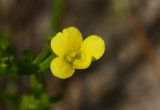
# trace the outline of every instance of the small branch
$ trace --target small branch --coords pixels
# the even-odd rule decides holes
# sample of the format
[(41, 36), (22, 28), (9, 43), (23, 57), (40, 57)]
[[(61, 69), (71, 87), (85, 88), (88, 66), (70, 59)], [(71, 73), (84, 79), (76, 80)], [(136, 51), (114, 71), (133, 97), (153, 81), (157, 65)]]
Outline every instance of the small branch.
[(153, 70), (153, 73), (154, 71), (156, 77), (159, 77), (160, 69), (159, 70), (160, 66), (160, 62), (158, 61), (158, 57), (152, 45), (147, 36), (147, 34), (146, 34), (144, 29), (138, 18), (134, 15), (132, 15), (134, 14), (130, 15), (129, 19), (129, 23), (135, 35), (136, 36), (139, 43), (141, 47), (144, 54)]

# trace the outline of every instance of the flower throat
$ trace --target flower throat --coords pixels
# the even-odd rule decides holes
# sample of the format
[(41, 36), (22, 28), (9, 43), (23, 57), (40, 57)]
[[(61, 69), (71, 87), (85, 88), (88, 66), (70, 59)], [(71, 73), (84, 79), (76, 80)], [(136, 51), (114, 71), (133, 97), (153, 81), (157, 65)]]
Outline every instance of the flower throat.
[(70, 52), (65, 56), (65, 60), (70, 63), (73, 64), (74, 61), (80, 59), (81, 58), (81, 54), (79, 48), (78, 50), (74, 50)]

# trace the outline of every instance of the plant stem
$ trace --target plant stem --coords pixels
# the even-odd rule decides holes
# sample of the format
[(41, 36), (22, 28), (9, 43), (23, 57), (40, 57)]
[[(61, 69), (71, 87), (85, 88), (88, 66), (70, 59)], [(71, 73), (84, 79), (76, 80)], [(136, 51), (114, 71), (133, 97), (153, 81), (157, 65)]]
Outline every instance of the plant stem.
[(59, 29), (62, 18), (62, 13), (63, 15), (62, 11), (63, 13), (64, 4), (64, 0), (55, 0), (51, 15), (51, 26), (49, 31), (53, 33), (51, 34), (55, 34), (58, 30)]

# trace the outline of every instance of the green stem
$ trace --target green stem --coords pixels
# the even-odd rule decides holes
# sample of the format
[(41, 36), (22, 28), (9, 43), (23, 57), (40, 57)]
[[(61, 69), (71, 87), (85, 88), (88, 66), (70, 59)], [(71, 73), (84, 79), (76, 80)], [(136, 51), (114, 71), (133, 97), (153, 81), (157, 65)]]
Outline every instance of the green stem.
[(62, 18), (63, 11), (64, 5), (64, 0), (55, 0), (51, 15), (51, 23), (50, 32), (52, 32), (52, 34), (55, 34), (58, 30), (59, 29)]
[(44, 61), (44, 58), (50, 54), (50, 51), (46, 46), (42, 51), (35, 59), (33, 62), (33, 63), (38, 65), (43, 59)]
[(38, 73), (41, 72), (42, 72), (48, 68), (49, 68), (51, 61), (51, 60), (55, 58), (55, 55), (51, 54), (50, 56), (46, 58), (43, 62), (39, 64), (39, 68), (40, 68), (38, 72)]
[[(38, 65), (39, 68), (38, 71), (35, 72), (35, 74), (31, 75), (31, 78), (32, 88), (37, 88), (36, 85), (37, 87), (38, 83), (39, 82), (40, 83), (42, 84), (40, 85), (46, 86), (43, 74), (41, 73), (48, 68), (49, 68), (51, 60), (56, 57), (54, 53), (53, 55), (50, 49), (49, 50), (50, 46), (50, 42), (51, 38), (47, 41), (49, 42), (48, 45), (49, 43), (49, 48), (45, 47), (41, 53), (41, 54), (38, 55), (33, 62), (34, 64)], [(60, 26), (62, 15), (64, 4), (64, 0), (55, 0), (51, 15), (51, 24), (49, 32), (50, 32), (53, 34), (49, 37), (53, 36), (54, 36), (54, 35), (58, 30)], [(36, 80), (39, 80), (37, 82)]]

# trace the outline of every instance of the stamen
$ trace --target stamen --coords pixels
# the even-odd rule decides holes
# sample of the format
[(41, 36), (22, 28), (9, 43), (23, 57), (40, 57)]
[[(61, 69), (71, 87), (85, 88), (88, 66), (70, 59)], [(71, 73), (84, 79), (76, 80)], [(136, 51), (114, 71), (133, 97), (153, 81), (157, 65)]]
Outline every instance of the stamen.
[(65, 57), (66, 61), (72, 64), (73, 64), (74, 61), (80, 59), (81, 58), (81, 54), (79, 48), (78, 50), (74, 50), (68, 53)]

